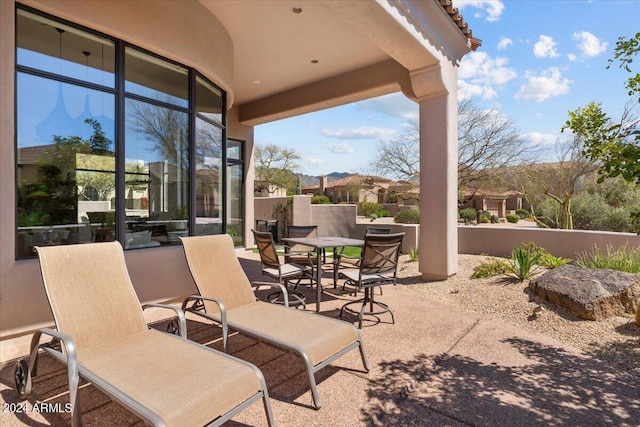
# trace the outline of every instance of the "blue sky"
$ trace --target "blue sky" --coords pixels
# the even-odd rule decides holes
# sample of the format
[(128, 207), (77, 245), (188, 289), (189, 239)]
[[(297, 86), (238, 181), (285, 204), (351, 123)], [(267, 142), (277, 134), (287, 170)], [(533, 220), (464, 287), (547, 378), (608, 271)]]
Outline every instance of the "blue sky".
[[(567, 136), (559, 132), (568, 117), (568, 113), (593, 101), (599, 103), (612, 119), (619, 119), (628, 96), (623, 84), (631, 74), (619, 69), (617, 64), (607, 70), (608, 60), (612, 58), (618, 36), (632, 37), (639, 30), (640, 0), (555, 0), (453, 0), (476, 37), (482, 39), (482, 47), (464, 57), (459, 70), (459, 97), (470, 97), (480, 106), (496, 109), (514, 124), (531, 145), (552, 147), (557, 139)], [(257, 144), (273, 144), (296, 149), (301, 155), (300, 172), (314, 176), (334, 172), (373, 173), (370, 166), (379, 141), (388, 141), (405, 132), (407, 121), (417, 114), (418, 105), (398, 93), (257, 126), (254, 131)]]

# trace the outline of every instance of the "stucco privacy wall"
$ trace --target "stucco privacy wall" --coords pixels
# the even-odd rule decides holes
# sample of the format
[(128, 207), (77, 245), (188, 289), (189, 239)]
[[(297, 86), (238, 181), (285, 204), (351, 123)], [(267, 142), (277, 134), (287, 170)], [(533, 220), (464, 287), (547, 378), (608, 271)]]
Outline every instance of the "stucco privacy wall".
[(555, 256), (559, 256), (574, 259), (576, 255), (584, 251), (590, 251), (595, 243), (604, 251), (609, 244), (613, 249), (627, 244), (629, 248), (640, 248), (640, 236), (629, 233), (622, 233), (578, 230), (552, 230), (546, 229), (488, 226), (459, 226), (458, 235), (459, 252), (466, 254), (486, 254), (496, 256), (510, 256), (512, 249), (523, 243), (532, 242), (548, 251)]
[[(27, 1), (23, 3), (68, 20), (122, 39), (195, 68), (227, 90), (228, 97), (232, 100), (232, 62), (233, 50), (230, 38), (219, 21), (198, 2), (164, 2), (161, 8), (151, 2), (113, 1), (52, 1), (45, 2)], [(0, 99), (0, 340), (26, 333), (38, 327), (51, 324), (52, 316), (45, 297), (37, 260), (15, 261), (15, 159), (14, 98), (9, 95), (14, 93), (15, 35), (15, 2), (11, 0), (0, 0), (0, 87), (2, 95)], [(165, 300), (194, 292), (195, 288), (188, 270), (181, 247), (160, 247), (126, 252), (126, 261), (137, 293), (141, 301)], [(249, 141), (250, 147), (253, 142), (253, 128), (237, 126), (237, 112), (232, 111), (228, 122), (229, 136)]]

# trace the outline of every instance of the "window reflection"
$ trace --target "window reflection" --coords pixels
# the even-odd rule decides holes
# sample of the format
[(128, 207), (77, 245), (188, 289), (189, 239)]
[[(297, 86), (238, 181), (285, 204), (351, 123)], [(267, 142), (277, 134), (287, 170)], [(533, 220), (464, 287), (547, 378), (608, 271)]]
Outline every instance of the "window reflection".
[(243, 165), (240, 163), (232, 163), (227, 168), (227, 175), (228, 179), (227, 188), (228, 193), (227, 204), (227, 232), (233, 239), (235, 246), (241, 246), (243, 242), (243, 205)]
[(127, 100), (126, 104), (125, 165), (125, 209), (127, 220), (127, 229), (125, 235), (125, 246), (129, 248), (146, 247), (179, 243), (179, 237), (189, 235), (188, 225), (189, 211), (188, 186), (189, 169), (188, 156), (188, 114), (135, 100)]
[[(224, 92), (193, 70), (103, 35), (59, 21), (54, 17), (25, 10), (18, 6), (16, 10), (17, 204), (17, 258), (35, 257), (34, 246), (110, 241), (120, 238), (125, 249), (178, 244), (180, 236), (191, 234), (217, 234), (222, 232), (223, 202)], [(124, 122), (116, 121), (116, 102), (121, 97), (125, 99)], [(115, 57), (124, 57), (123, 74), (115, 71)], [(190, 156), (197, 157), (197, 170), (191, 169)], [(189, 230), (190, 217), (198, 230)], [(125, 141), (114, 141), (123, 132)], [(189, 194), (192, 187), (197, 189), (197, 194)], [(196, 184), (190, 183), (190, 176), (196, 178)]]
[(88, 212), (113, 212), (115, 196), (114, 121), (114, 95), (25, 74), (18, 73), (18, 91), (17, 208), (18, 230), (17, 237), (18, 257), (34, 256), (33, 247), (37, 245), (55, 245), (95, 241), (97, 229), (107, 225), (105, 221), (91, 225)]
[(222, 151), (222, 129), (201, 119), (196, 119), (196, 126), (196, 234), (201, 235), (218, 234), (222, 232), (221, 219), (222, 214), (221, 210), (222, 184), (221, 177)]
[(17, 64), (109, 87), (114, 87), (114, 69), (115, 47), (113, 41), (88, 33), (38, 15), (19, 9), (17, 13)]
[(155, 100), (169, 103), (184, 108), (188, 107), (188, 73), (186, 69), (142, 52), (132, 48), (125, 48), (126, 55), (125, 64), (126, 91)]
[(212, 121), (221, 123), (222, 119), (222, 92), (198, 76), (196, 79), (196, 110), (198, 114)]

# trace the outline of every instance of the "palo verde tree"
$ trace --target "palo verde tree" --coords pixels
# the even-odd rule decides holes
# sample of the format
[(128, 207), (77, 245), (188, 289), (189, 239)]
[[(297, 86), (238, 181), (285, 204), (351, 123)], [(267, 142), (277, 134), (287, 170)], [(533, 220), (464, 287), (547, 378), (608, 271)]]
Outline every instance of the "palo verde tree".
[(298, 179), (296, 173), (298, 166), (297, 161), (302, 157), (293, 149), (282, 147), (273, 144), (262, 145), (258, 144), (254, 149), (256, 186), (256, 190), (265, 190), (271, 193), (275, 191), (277, 186), (289, 190), (295, 189), (298, 183)]

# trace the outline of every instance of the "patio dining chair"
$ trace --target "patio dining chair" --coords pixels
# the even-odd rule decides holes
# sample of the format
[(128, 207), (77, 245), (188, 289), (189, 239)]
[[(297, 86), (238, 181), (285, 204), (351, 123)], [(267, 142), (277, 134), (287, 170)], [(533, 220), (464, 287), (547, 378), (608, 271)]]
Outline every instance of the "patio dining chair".
[[(390, 312), (392, 323), (394, 323), (394, 314), (387, 304), (374, 300), (374, 288), (387, 284), (395, 284), (400, 251), (405, 233), (395, 233), (393, 234), (370, 234), (366, 235), (361, 259), (357, 269), (345, 270), (340, 272), (340, 277), (344, 279), (358, 290), (364, 290), (364, 297), (356, 301), (352, 301), (343, 305), (340, 311), (341, 318), (345, 310), (355, 312), (350, 307), (351, 305), (360, 304), (360, 308), (358, 316), (360, 329), (362, 327), (363, 315), (375, 315)], [(365, 311), (368, 304), (370, 311)]]
[[(90, 382), (97, 388), (141, 418), (148, 424), (156, 426), (184, 426), (221, 425), (257, 400), (262, 399), (269, 425), (274, 424), (266, 386), (262, 373), (253, 365), (186, 339), (186, 323), (183, 311), (175, 307), (148, 304), (141, 308), (128, 274), (122, 248), (119, 241), (78, 245), (42, 247), (37, 248), (44, 285), (57, 330), (42, 328), (33, 335), (29, 357), (17, 363), (14, 375), (16, 390), (22, 398), (27, 398), (32, 390), (32, 379), (37, 373), (37, 360), (40, 349), (67, 366), (72, 426), (81, 426), (81, 415), (78, 388), (80, 376)], [(148, 307), (171, 308), (180, 325), (180, 336), (148, 328), (142, 310)], [(52, 336), (52, 343), (39, 345), (41, 336)]]
[[(339, 273), (340, 269), (349, 269), (358, 268), (362, 255), (362, 250), (359, 257), (348, 256), (340, 254), (339, 253), (336, 257), (334, 253), (334, 266), (333, 270), (334, 280), (334, 288), (336, 288), (339, 277)], [(365, 230), (365, 236), (369, 234), (391, 234), (391, 227), (381, 227), (367, 226)], [(343, 288), (344, 291), (344, 285)]]
[(230, 236), (224, 234), (220, 235), (181, 237), (188, 265), (200, 295), (189, 296), (182, 305), (184, 310), (215, 322), (222, 326), (223, 344), (225, 351), (229, 351), (228, 336), (230, 329), (293, 352), (301, 357), (305, 365), (315, 408), (320, 408), (321, 404), (314, 375), (321, 369), (352, 350), (359, 349), (365, 371), (370, 371), (359, 331), (350, 323), (316, 314), (287, 308), (286, 290), (282, 284), (270, 283), (269, 285), (281, 287), (285, 298), (285, 306), (273, 304), (257, 300), (251, 285), (235, 253), (233, 242)]
[[(305, 299), (305, 295), (294, 290), (303, 279), (308, 279), (313, 282), (313, 270), (311, 267), (289, 262), (282, 263), (277, 252), (273, 236), (270, 232), (263, 232), (252, 230), (259, 253), (261, 262), (262, 274), (275, 279), (286, 288), (290, 296), (294, 301), (288, 303), (297, 306), (301, 306), (306, 309)], [(268, 302), (284, 304), (283, 292), (279, 289), (265, 296)], [(289, 282), (295, 280), (295, 285), (293, 290), (288, 290)]]
[[(316, 249), (312, 247), (301, 244), (289, 244), (287, 253), (285, 253), (285, 262), (290, 263), (294, 263), (308, 266), (312, 269), (311, 276), (314, 277), (313, 271), (317, 268), (317, 258), (315, 254)], [(287, 237), (292, 238), (314, 238), (318, 237), (318, 225), (287, 225)], [(327, 261), (323, 253), (323, 262)]]

